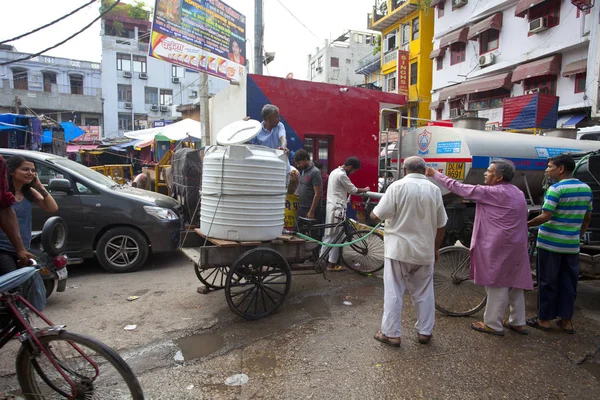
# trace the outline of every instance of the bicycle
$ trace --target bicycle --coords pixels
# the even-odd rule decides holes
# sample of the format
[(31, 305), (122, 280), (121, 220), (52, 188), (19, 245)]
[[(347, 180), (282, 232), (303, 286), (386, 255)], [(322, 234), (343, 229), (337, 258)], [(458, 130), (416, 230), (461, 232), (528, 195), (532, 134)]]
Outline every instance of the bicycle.
[[(472, 315), (484, 308), (487, 302), (487, 294), (483, 286), (476, 285), (470, 277), (470, 249), (463, 246), (449, 246), (441, 249), (439, 253), (439, 258), (434, 265), (434, 281), (435, 303), (436, 309), (442, 313), (449, 316), (463, 317)], [(528, 252), (531, 269), (535, 271), (536, 256), (537, 228), (530, 228), (528, 238)], [(534, 290), (538, 283), (534, 281)]]
[[(338, 263), (340, 262), (348, 268), (360, 274), (366, 275), (374, 273), (380, 270), (384, 267), (384, 243), (383, 236), (378, 232), (374, 231), (357, 229), (353, 223), (344, 212), (342, 217), (338, 218), (341, 222), (326, 224), (316, 224), (317, 220), (299, 217), (297, 221), (297, 226), (298, 232), (309, 237), (313, 237), (321, 231), (329, 228), (336, 229), (340, 229), (332, 244), (336, 247), (341, 247), (338, 257)], [(332, 246), (327, 246), (323, 254), (320, 254), (320, 246), (317, 246), (313, 251), (314, 258), (316, 259), (314, 268), (316, 272), (321, 273), (326, 270), (328, 257), (333, 248)], [(337, 246), (345, 243), (349, 244), (345, 246)]]
[[(128, 364), (112, 349), (94, 338), (66, 331), (64, 325), (55, 325), (20, 295), (17, 289), (38, 272), (34, 267), (22, 268), (0, 277), (0, 350), (12, 339), (18, 336), (21, 345), (16, 358), (16, 374), (24, 397), (29, 400), (38, 399), (89, 399), (94, 398), (143, 400), (144, 396), (140, 384)], [(46, 326), (39, 328), (32, 326), (32, 316), (40, 318)]]

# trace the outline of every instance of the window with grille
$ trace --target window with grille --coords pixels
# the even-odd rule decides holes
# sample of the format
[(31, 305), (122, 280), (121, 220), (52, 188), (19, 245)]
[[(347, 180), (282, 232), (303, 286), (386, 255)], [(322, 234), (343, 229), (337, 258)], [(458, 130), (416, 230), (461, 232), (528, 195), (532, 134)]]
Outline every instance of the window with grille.
[(118, 87), (118, 101), (121, 102), (131, 102), (132, 100), (132, 87), (131, 85), (127, 85), (119, 84)]
[(83, 93), (83, 76), (81, 75), (69, 75), (70, 85), (70, 90), (71, 94), (75, 94), (82, 95)]
[(529, 21), (541, 18), (545, 19), (547, 28), (551, 28), (556, 26), (560, 24), (560, 14), (561, 0), (548, 0), (529, 8)]
[(411, 64), (410, 69), (410, 85), (416, 85), (418, 80), (418, 62), (415, 62)]
[(413, 41), (418, 39), (419, 37), (419, 19), (418, 17), (412, 20), (412, 39)]
[(160, 104), (163, 105), (172, 105), (172, 103), (173, 91), (169, 89), (160, 89)]
[(133, 58), (133, 71), (135, 72), (142, 73), (146, 73), (147, 71), (147, 60), (145, 56), (140, 56), (134, 55)]
[(460, 42), (456, 42), (458, 43), (454, 43), (450, 46), (451, 52), (451, 65), (453, 65), (461, 63), (465, 61), (466, 57), (466, 43)]
[(481, 33), (479, 36), (480, 50), (480, 54), (484, 54), (494, 50), (498, 49), (499, 45), (499, 31), (494, 29), (490, 29)]
[(158, 104), (158, 88), (149, 87), (145, 87), (145, 104), (156, 105)]
[(117, 53), (117, 70), (124, 71), (131, 71), (131, 54)]
[(501, 108), (503, 105), (503, 99), (509, 97), (511, 92), (507, 89), (498, 89), (494, 90), (468, 94), (469, 98), (468, 107), (469, 110), (480, 110), (496, 108)]

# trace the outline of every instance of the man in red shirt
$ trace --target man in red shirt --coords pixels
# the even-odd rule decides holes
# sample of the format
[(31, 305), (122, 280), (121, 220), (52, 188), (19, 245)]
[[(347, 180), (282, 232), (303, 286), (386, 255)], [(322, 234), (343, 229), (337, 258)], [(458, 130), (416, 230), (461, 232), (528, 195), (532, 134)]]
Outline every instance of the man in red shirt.
[[(28, 264), (30, 258), (34, 258), (34, 256), (25, 249), (20, 236), (18, 223), (15, 212), (11, 207), (15, 200), (13, 195), (9, 190), (6, 167), (4, 159), (1, 155), (0, 158), (0, 228), (6, 234), (16, 250), (19, 264), (24, 266)], [(0, 275), (3, 274), (2, 269), (2, 265), (0, 265)]]

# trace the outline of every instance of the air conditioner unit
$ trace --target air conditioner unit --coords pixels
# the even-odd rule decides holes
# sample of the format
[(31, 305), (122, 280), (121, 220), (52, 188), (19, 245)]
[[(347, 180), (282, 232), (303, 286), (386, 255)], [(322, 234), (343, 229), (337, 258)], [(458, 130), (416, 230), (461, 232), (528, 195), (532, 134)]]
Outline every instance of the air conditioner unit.
[(323, 71), (323, 68), (321, 67), (316, 67), (316, 72), (319, 73)]
[(164, 105), (161, 105), (160, 107), (160, 111), (163, 112), (167, 112), (168, 110), (168, 106)]
[(139, 78), (142, 79), (146, 80), (147, 78), (147, 73), (142, 72), (140, 73), (139, 74)]
[(536, 88), (525, 91), (526, 96), (528, 94), (530, 94), (540, 93), (547, 94), (548, 93), (548, 89), (547, 87), (543, 87), (541, 88)]
[(125, 102), (124, 107), (126, 109), (132, 109), (133, 107), (132, 103), (130, 102)]
[(123, 71), (123, 77), (127, 78), (131, 78), (132, 76), (132, 75), (131, 71)]
[(452, 0), (452, 8), (459, 8), (465, 6), (468, 2), (468, 0)]
[(172, 82), (175, 83), (180, 83), (180, 81), (179, 77), (172, 77)]
[(495, 55), (491, 53), (487, 54), (485, 54), (479, 57), (478, 62), (480, 67), (483, 67), (491, 65), (495, 62)]
[(538, 19), (531, 20), (529, 23), (529, 33), (533, 34), (541, 32), (547, 29), (547, 22), (546, 18), (536, 18)]
[(155, 112), (159, 110), (159, 106), (155, 104), (151, 105), (151, 111), (154, 111)]
[(450, 109), (450, 118), (456, 118), (463, 114), (463, 110), (455, 108), (456, 109)]

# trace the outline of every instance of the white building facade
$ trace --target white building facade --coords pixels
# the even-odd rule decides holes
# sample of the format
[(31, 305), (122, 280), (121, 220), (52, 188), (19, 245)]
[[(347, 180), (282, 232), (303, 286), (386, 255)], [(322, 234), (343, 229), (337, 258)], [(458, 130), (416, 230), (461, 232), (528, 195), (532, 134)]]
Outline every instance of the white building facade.
[(17, 61), (31, 54), (18, 52), (13, 46), (4, 45), (0, 51), (0, 62), (13, 62), (9, 64), (0, 66), (1, 87), (0, 94), (0, 113), (11, 113), (18, 112), (27, 115), (44, 115), (58, 122), (73, 122), (78, 125), (100, 126), (102, 115), (102, 101), (100, 64), (87, 61), (61, 58), (42, 55), (21, 61)]
[[(477, 111), (479, 117), (488, 118), (489, 129), (500, 129), (502, 122), (503, 102), (504, 98), (539, 92), (558, 96), (559, 127), (574, 127), (579, 123), (598, 117), (598, 6), (582, 10), (571, 3), (586, 3), (586, 1), (550, 0), (488, 0), (484, 1), (464, 0), (432, 0), (435, 16), (434, 49), (430, 56), (433, 60), (432, 119), (442, 120), (458, 116), (466, 110)], [(568, 119), (570, 126), (562, 125)]]
[(317, 48), (316, 55), (308, 55), (308, 80), (315, 82), (331, 83), (340, 85), (355, 86), (364, 84), (364, 76), (355, 72), (359, 67), (359, 61), (373, 53), (376, 40), (377, 34), (370, 32), (350, 30), (322, 48)]
[[(104, 104), (105, 137), (117, 137), (128, 131), (149, 128), (181, 118), (181, 113), (176, 111), (177, 106), (193, 103), (198, 99), (199, 85), (199, 73), (147, 56), (148, 52), (151, 22), (142, 20), (135, 20), (122, 15), (109, 15), (102, 20), (102, 88)], [(209, 76), (209, 94), (213, 95), (230, 84), (226, 81)], [(117, 32), (114, 27), (115, 21), (119, 21), (122, 27)]]

